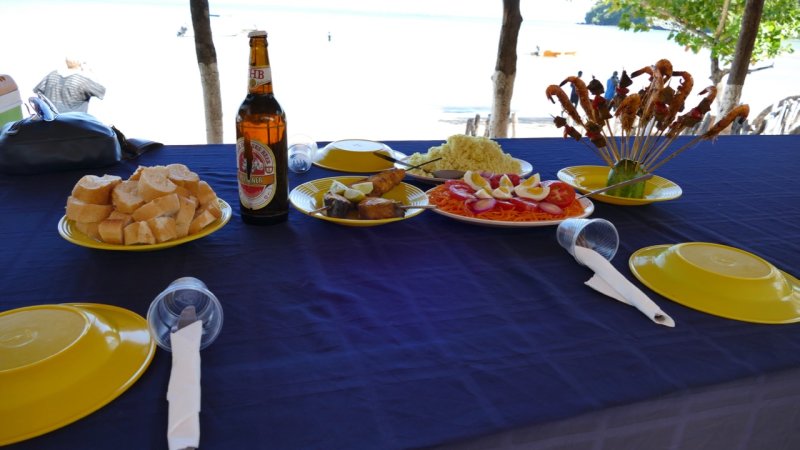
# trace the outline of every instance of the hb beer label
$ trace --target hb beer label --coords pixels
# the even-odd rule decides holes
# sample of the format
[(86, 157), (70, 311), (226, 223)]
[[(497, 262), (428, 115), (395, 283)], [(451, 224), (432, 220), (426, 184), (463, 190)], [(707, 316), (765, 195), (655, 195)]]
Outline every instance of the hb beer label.
[(272, 80), (271, 73), (271, 68), (268, 66), (259, 66), (257, 67), (252, 67), (249, 69), (249, 73), (248, 77), (249, 81), (249, 87), (252, 88), (263, 85), (267, 84), (271, 84)]

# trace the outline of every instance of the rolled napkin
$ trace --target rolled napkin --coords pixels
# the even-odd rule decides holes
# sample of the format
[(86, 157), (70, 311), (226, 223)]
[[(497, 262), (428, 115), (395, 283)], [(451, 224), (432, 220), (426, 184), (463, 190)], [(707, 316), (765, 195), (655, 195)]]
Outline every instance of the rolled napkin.
[(658, 324), (670, 327), (676, 326), (674, 320), (665, 313), (645, 294), (627, 279), (604, 257), (595, 251), (585, 247), (577, 246), (574, 249), (574, 256), (578, 261), (592, 269), (596, 274), (584, 284), (604, 294), (635, 307), (654, 322)]
[(199, 351), (202, 333), (202, 321), (198, 320), (171, 334), (172, 360), (172, 366), (167, 394), (167, 399), (169, 403), (167, 436), (170, 450), (179, 450), (198, 447), (200, 434), (199, 417), (201, 402), (200, 377), (201, 371), (201, 364)]

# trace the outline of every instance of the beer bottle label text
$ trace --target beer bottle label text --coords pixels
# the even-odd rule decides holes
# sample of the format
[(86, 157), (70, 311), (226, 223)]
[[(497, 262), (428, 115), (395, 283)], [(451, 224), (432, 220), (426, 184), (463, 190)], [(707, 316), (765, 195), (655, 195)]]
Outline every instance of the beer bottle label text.
[(249, 84), (251, 88), (272, 83), (271, 68), (268, 66), (258, 66), (256, 67), (250, 67), (248, 76)]
[(244, 138), (239, 138), (236, 145), (237, 165), (237, 174), (240, 200), (243, 205), (252, 210), (257, 210), (266, 207), (274, 198), (276, 189), (275, 182), (275, 157), (270, 147), (259, 141), (251, 140), (249, 156), (246, 152)]

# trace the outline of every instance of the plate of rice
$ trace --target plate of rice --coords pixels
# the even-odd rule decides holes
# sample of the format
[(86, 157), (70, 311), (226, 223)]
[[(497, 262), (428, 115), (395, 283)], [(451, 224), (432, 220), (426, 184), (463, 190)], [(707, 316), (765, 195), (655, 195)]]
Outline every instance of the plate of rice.
[(405, 168), (407, 177), (414, 180), (435, 184), (442, 183), (447, 179), (433, 177), (432, 172), (438, 170), (479, 171), (497, 173), (511, 173), (526, 177), (534, 170), (530, 163), (513, 157), (509, 154), (504, 152), (499, 144), (494, 140), (484, 137), (476, 137), (464, 135), (452, 135), (446, 142), (439, 146), (432, 147), (425, 153), (413, 153), (402, 161), (412, 165), (418, 165), (437, 158), (441, 159), (425, 165), (421, 168), (408, 170), (406, 166), (395, 164), (399, 168)]

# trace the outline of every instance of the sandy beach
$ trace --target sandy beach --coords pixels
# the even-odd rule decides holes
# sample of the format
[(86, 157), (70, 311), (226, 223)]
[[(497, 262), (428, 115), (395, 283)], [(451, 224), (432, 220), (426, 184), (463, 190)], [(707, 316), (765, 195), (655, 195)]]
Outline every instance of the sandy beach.
[[(304, 134), (321, 141), (349, 138), (386, 139), (443, 139), (452, 134), (464, 132), (467, 119), (479, 114), (485, 120), (492, 103), (492, 83), (502, 7), (495, 4), (496, 13), (456, 11), (449, 15), (439, 3), (433, 14), (426, 9), (392, 13), (261, 5), (254, 3), (212, 6), (212, 24), (222, 91), (225, 142), (234, 142), (234, 114), (245, 95), (248, 48), (246, 29), (261, 28), (268, 30), (275, 94), (287, 112), (290, 134)], [(89, 112), (130, 135), (178, 145), (206, 143), (202, 93), (192, 36), (177, 37), (180, 26), (192, 27), (187, 3), (85, 1), (94, 13), (78, 14), (75, 9), (53, 1), (4, 2), (0, 23), (0, 39), (6, 42), (0, 72), (13, 76), (24, 99), (45, 74), (62, 64), (65, 54), (79, 55), (107, 90), (104, 100), (93, 99)], [(708, 83), (708, 53), (694, 54), (667, 40), (666, 32), (631, 33), (611, 27), (586, 26), (571, 22), (535, 20), (536, 14), (523, 10), (524, 23), (519, 38), (517, 71), (512, 108), (518, 119), (516, 137), (559, 136), (549, 117), (560, 110), (546, 100), (544, 89), (581, 69), (587, 82), (593, 74), (604, 83), (613, 70), (634, 70), (666, 57), (677, 67), (693, 73), (697, 92)], [(800, 53), (765, 62), (775, 67), (749, 75), (741, 101), (750, 103), (753, 117), (767, 106), (797, 92), (793, 74), (800, 72)], [(536, 47), (567, 53), (555, 58), (533, 57)], [(48, 33), (30, 33), (33, 22)], [(698, 101), (691, 96), (687, 105)]]

